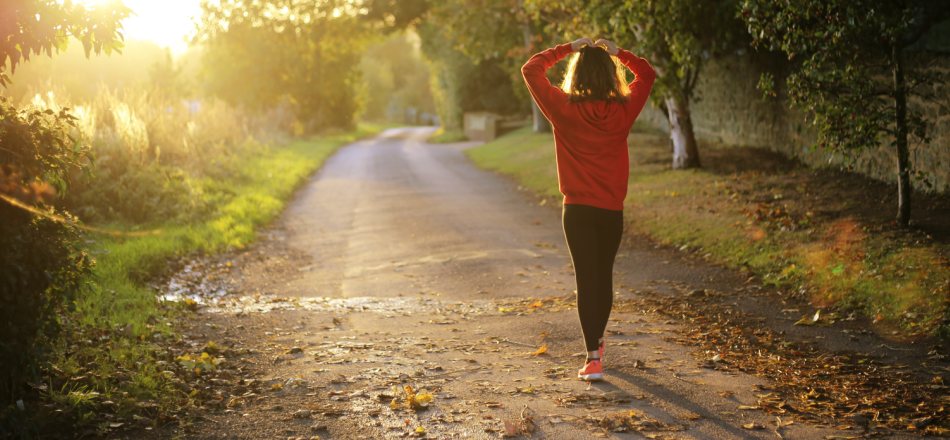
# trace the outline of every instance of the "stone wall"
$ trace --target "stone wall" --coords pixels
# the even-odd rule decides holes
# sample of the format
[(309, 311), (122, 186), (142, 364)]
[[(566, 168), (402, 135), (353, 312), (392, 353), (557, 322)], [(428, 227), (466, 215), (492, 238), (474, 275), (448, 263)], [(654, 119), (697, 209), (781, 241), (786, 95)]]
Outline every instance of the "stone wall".
[[(756, 88), (761, 72), (770, 71), (775, 75), (777, 86), (783, 86), (789, 67), (786, 60), (773, 54), (746, 53), (707, 63), (698, 86), (699, 100), (691, 105), (695, 133), (698, 140), (735, 146), (763, 147), (794, 157), (811, 166), (840, 166), (845, 159), (822, 149), (810, 150), (816, 137), (804, 115), (787, 107), (783, 88), (778, 88), (778, 97), (763, 100), (761, 91)], [(931, 134), (933, 143), (912, 149), (911, 158), (917, 168), (929, 174), (935, 192), (950, 192), (950, 115), (936, 103), (926, 103), (916, 100), (910, 104), (923, 109), (925, 115), (934, 126)], [(855, 171), (883, 181), (896, 182), (896, 151), (888, 141), (880, 147), (860, 153), (856, 158)], [(668, 132), (668, 123), (662, 112), (648, 105), (641, 116), (642, 120)], [(932, 55), (938, 69), (950, 71), (950, 55)], [(939, 91), (944, 107), (950, 107), (950, 87), (943, 86)], [(927, 189), (921, 184), (914, 182), (922, 189)]]

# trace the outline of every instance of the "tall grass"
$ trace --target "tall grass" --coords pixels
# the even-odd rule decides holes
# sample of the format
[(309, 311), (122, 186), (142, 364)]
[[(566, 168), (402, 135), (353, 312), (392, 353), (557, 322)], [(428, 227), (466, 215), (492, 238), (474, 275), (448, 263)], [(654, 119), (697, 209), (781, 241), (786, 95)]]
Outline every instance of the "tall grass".
[[(229, 181), (233, 174), (241, 174), (237, 163), (248, 157), (264, 154), (276, 145), (287, 144), (296, 124), (290, 102), (284, 102), (269, 111), (251, 113), (214, 99), (186, 100), (169, 91), (156, 88), (129, 87), (118, 91), (103, 89), (90, 101), (73, 107), (74, 114), (78, 117), (76, 135), (92, 147), (95, 158), (95, 178), (89, 179), (77, 174), (74, 178), (73, 191), (62, 199), (63, 204), (85, 221), (98, 223), (111, 222), (146, 226), (172, 221), (180, 225), (205, 219), (221, 201), (216, 198), (229, 192), (222, 188), (209, 193), (201, 180)], [(70, 106), (66, 93), (53, 87), (49, 90), (33, 93), (30, 105), (35, 108), (56, 110)]]

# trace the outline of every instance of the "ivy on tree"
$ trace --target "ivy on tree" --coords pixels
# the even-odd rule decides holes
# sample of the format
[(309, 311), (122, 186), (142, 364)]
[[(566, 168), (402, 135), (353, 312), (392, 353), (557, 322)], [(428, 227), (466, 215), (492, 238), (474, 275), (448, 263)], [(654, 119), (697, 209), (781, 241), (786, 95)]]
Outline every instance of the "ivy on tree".
[[(790, 61), (798, 62), (796, 69), (786, 80), (788, 99), (792, 106), (813, 115), (812, 123), (818, 134), (816, 145), (851, 158), (862, 149), (877, 148), (886, 139), (896, 151), (899, 199), (897, 222), (907, 227), (911, 216), (911, 176), (914, 172), (910, 157), (911, 140), (919, 144), (930, 142), (929, 129), (932, 124), (918, 108), (908, 103), (912, 97), (933, 100), (936, 86), (947, 83), (948, 77), (924, 62), (925, 57), (910, 58), (906, 52), (937, 22), (950, 18), (950, 0), (791, 0), (778, 2), (773, 0), (744, 0), (740, 6), (740, 15), (747, 25), (756, 48), (785, 51)], [(767, 96), (775, 96), (774, 76), (764, 73), (758, 85)], [(920, 171), (916, 178), (926, 185), (931, 184)]]

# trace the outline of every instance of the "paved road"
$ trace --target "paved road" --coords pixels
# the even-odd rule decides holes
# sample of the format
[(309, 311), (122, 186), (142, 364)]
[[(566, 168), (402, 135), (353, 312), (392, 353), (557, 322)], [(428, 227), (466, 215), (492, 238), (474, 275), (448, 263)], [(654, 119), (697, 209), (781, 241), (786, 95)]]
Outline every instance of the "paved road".
[[(647, 431), (643, 434), (682, 438), (776, 438), (775, 417), (739, 405), (755, 405), (765, 383), (748, 375), (698, 368), (689, 348), (666, 341), (674, 324), (635, 314), (614, 314), (609, 330), (606, 381), (589, 385), (575, 379), (583, 348), (575, 311), (564, 302), (545, 303), (543, 307), (526, 307), (521, 299), (568, 295), (575, 288), (557, 206), (539, 206), (538, 199), (504, 178), (475, 168), (462, 152), (475, 144), (430, 145), (423, 142), (430, 129), (402, 127), (340, 149), (298, 194), (280, 219), (272, 239), (309, 258), (276, 283), (265, 269), (245, 268), (242, 277), (252, 281), (263, 298), (297, 296), (291, 303), (260, 301), (242, 307), (243, 312), (278, 308), (244, 318), (242, 339), (272, 352), (256, 362), (269, 373), (261, 377), (269, 384), (301, 376), (306, 386), (287, 386), (225, 414), (209, 415), (211, 422), (194, 427), (203, 438), (311, 437), (332, 438), (400, 438), (423, 428), (429, 438), (498, 438), (507, 421), (519, 421), (526, 406), (537, 425), (539, 438), (595, 438), (606, 433), (596, 421), (621, 416), (679, 431)], [(631, 297), (630, 290), (648, 289), (673, 294), (700, 287), (729, 291), (744, 280), (737, 274), (689, 260), (635, 241), (622, 248), (615, 269), (618, 298)], [(430, 390), (436, 397), (428, 411), (392, 410), (387, 402), (395, 383)], [(842, 432), (794, 423), (779, 430), (783, 438), (811, 439)], [(278, 415), (302, 408), (315, 408), (315, 419), (291, 419)], [(281, 355), (279, 347), (302, 346), (303, 353)], [(770, 429), (748, 430), (741, 425), (771, 425)], [(530, 356), (541, 345), (547, 346), (546, 354)], [(633, 438), (630, 433), (608, 433), (619, 438)], [(329, 429), (310, 432), (310, 427), (322, 425)]]
[[(294, 228), (293, 245), (313, 255), (315, 263), (312, 271), (292, 284), (302, 295), (349, 297), (372, 296), (393, 296), (433, 289), (442, 292), (442, 299), (471, 300), (479, 291), (487, 291), (494, 297), (535, 295), (528, 283), (509, 284), (506, 280), (523, 267), (542, 263), (547, 267), (560, 268), (569, 262), (556, 211), (549, 209), (526, 207), (537, 202), (513, 191), (511, 183), (475, 168), (462, 154), (462, 150), (475, 144), (430, 145), (423, 142), (428, 129), (405, 128), (387, 131), (377, 138), (358, 142), (341, 150), (331, 158), (287, 210), (281, 222)], [(406, 274), (424, 274), (424, 277), (407, 277)]]

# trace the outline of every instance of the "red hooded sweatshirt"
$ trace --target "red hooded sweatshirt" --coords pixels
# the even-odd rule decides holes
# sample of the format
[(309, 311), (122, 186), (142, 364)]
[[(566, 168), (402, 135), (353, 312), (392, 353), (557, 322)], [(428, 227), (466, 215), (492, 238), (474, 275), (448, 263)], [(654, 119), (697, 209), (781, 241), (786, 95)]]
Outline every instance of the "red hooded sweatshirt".
[(550, 83), (545, 74), (546, 70), (565, 57), (573, 52), (570, 44), (563, 44), (534, 55), (521, 69), (529, 90), (543, 113), (553, 124), (559, 185), (565, 204), (581, 204), (612, 210), (622, 210), (628, 187), (629, 169), (627, 138), (631, 128), (644, 106), (656, 77), (655, 71), (647, 61), (621, 48), (616, 58), (635, 74), (636, 78), (630, 85), (631, 94), (628, 102), (592, 101), (569, 103), (567, 94)]

